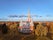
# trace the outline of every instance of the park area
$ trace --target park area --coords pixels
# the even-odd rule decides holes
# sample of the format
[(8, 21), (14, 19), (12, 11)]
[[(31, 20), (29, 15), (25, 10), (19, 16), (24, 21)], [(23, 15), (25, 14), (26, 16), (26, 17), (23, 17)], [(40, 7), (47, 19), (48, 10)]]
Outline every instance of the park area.
[[(18, 26), (20, 26), (16, 24), (18, 23), (9, 23), (5, 24), (9, 26), (7, 26), (8, 28), (8, 32), (6, 33), (2, 33), (0, 29), (0, 40), (53, 40), (53, 30), (52, 26), (53, 28), (53, 23), (50, 23), (50, 26), (51, 28), (49, 32), (51, 33), (49, 33), (45, 36), (38, 36), (37, 37), (36, 32), (28, 34), (20, 33), (18, 30)], [(35, 24), (34, 28), (36, 26)], [(36, 30), (36, 29), (37, 28), (33, 29)], [(11, 26), (10, 27), (10, 25), (11, 25)], [(17, 26), (16, 27), (16, 25), (17, 25)]]

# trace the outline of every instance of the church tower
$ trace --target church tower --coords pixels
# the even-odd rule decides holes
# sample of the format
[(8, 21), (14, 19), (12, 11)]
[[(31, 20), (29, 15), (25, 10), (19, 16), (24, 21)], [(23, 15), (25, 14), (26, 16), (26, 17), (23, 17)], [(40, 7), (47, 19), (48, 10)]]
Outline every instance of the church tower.
[(33, 30), (34, 28), (33, 20), (32, 19), (30, 14), (30, 10), (28, 10), (28, 20), (30, 23), (30, 29)]

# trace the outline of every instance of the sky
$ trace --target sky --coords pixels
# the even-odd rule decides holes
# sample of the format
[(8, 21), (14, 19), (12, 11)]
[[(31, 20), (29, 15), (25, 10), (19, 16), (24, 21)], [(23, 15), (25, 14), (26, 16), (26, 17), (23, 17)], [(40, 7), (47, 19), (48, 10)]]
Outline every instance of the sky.
[[(27, 15), (28, 11), (28, 8), (30, 10), (30, 14), (33, 15), (43, 16), (41, 17), (32, 17), (33, 20), (37, 20), (40, 21), (38, 20), (43, 21), (43, 20), (47, 21), (45, 20), (49, 21), (53, 21), (53, 0), (0, 0), (0, 18), (6, 19), (4, 18), (10, 18), (7, 16), (12, 15), (23, 15), (21, 14), (26, 15)], [(19, 19), (18, 17), (17, 19)], [(48, 17), (47, 18), (47, 16), (48, 16)], [(12, 17), (12, 19), (13, 19), (13, 18)]]

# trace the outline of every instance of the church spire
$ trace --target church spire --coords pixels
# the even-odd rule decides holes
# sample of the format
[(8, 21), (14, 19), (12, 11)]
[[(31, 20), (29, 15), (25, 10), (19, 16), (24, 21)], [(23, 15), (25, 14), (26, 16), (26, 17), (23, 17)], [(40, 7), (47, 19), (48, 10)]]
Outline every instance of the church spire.
[(29, 8), (28, 11), (28, 21), (31, 21), (30, 10)]

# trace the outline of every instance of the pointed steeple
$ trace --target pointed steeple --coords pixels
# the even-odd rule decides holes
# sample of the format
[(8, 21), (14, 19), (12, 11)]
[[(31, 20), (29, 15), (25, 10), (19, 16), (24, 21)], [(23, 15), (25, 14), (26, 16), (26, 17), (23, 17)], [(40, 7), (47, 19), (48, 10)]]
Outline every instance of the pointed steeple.
[(31, 19), (30, 10), (29, 8), (28, 10), (28, 21), (29, 21), (31, 26), (35, 26), (33, 24), (33, 20)]
[(30, 10), (29, 8), (28, 11), (28, 21), (31, 21)]

